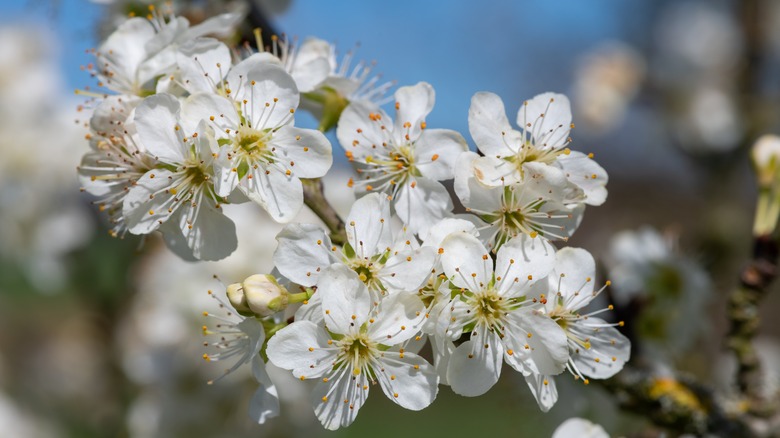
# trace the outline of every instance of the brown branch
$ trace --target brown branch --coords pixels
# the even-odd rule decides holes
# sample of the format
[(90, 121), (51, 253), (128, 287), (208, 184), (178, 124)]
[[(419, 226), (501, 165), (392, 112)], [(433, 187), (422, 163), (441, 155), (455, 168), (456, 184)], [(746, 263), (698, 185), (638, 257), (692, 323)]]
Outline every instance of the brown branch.
[(324, 197), (322, 180), (318, 178), (316, 179), (302, 179), (304, 194), (304, 202), (324, 223), (329, 230), (331, 241), (336, 244), (342, 245), (347, 242), (344, 222), (341, 219), (338, 214)]

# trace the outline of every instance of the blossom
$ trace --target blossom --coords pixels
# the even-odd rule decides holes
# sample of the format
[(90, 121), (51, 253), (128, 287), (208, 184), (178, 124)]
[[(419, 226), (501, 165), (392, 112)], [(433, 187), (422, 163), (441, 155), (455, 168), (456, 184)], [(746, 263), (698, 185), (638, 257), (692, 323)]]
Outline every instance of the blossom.
[(127, 230), (122, 211), (123, 202), (128, 192), (144, 174), (155, 166), (155, 160), (147, 154), (141, 145), (135, 130), (133, 119), (133, 113), (140, 100), (118, 96), (109, 96), (97, 106), (90, 120), (89, 144), (92, 150), (85, 154), (78, 169), (82, 190), (98, 198), (96, 202), (100, 210), (106, 212), (112, 225), (111, 234), (116, 237), (124, 235)]
[[(219, 340), (205, 344), (216, 349), (217, 353), (203, 353), (204, 360), (211, 362), (237, 358), (231, 367), (226, 369), (224, 373), (218, 380), (235, 371), (245, 364), (251, 364), (253, 375), (260, 385), (251, 400), (249, 414), (252, 419), (262, 425), (269, 418), (279, 416), (279, 402), (277, 390), (265, 369), (265, 363), (259, 354), (266, 340), (266, 334), (262, 321), (255, 317), (243, 317), (228, 310), (228, 318), (221, 317), (212, 313), (204, 312), (204, 316), (215, 318), (218, 322), (213, 330), (204, 325), (202, 329), (204, 336), (212, 335), (219, 336)], [(209, 291), (212, 297), (218, 300), (222, 309), (228, 306)], [(234, 321), (233, 317), (238, 318), (238, 322)], [(209, 384), (215, 383), (213, 379)]]
[(513, 184), (524, 180), (528, 163), (538, 163), (552, 167), (551, 171), (562, 173), (569, 182), (582, 189), (586, 197), (584, 202), (589, 205), (601, 205), (606, 199), (607, 174), (590, 156), (569, 149), (569, 134), (573, 126), (569, 100), (564, 94), (544, 93), (524, 102), (518, 113), (517, 121), (520, 131), (513, 129), (508, 122), (503, 103), (497, 95), (485, 91), (473, 95), (469, 112), (469, 130), (479, 150), (486, 155), (475, 160), (474, 167), (478, 181), (489, 186), (501, 186)]
[(457, 334), (466, 331), (470, 334), (467, 341), (457, 347), (449, 360), (447, 379), (454, 392), (467, 396), (477, 396), (485, 393), (499, 380), (503, 361), (525, 375), (561, 373), (569, 357), (565, 333), (552, 319), (545, 315), (540, 306), (527, 298), (533, 284), (545, 277), (553, 267), (555, 249), (542, 241), (519, 237), (503, 245), (496, 255), (495, 268), (486, 248), (474, 236), (464, 233), (455, 233), (446, 238), (442, 244), (442, 265), (456, 295), (451, 304), (451, 321), (447, 331)]
[[(605, 379), (611, 377), (621, 370), (630, 357), (630, 341), (614, 327), (624, 323), (608, 323), (595, 315), (614, 309), (611, 305), (605, 308), (588, 313), (580, 313), (605, 287), (594, 291), (595, 262), (591, 254), (584, 249), (568, 247), (562, 249), (556, 253), (555, 267), (548, 277), (546, 286), (543, 281), (539, 286), (546, 287), (540, 295), (545, 311), (566, 333), (570, 356), (566, 367), (576, 378), (588, 382), (588, 378)], [(535, 394), (542, 410), (548, 410), (557, 400), (557, 391), (553, 380), (544, 375), (526, 376), (529, 386)]]
[(294, 114), (299, 102), (299, 94), (293, 79), (278, 66), (266, 63), (255, 65), (245, 73), (233, 69), (227, 74), (224, 92), (229, 98), (210, 93), (199, 93), (190, 97), (183, 111), (184, 122), (192, 128), (203, 121), (214, 129), (220, 145), (214, 165), (216, 176), (214, 183), (217, 196), (227, 196), (237, 187), (248, 197), (263, 207), (276, 222), (290, 222), (303, 206), (303, 191), (300, 178), (315, 178), (323, 176), (332, 164), (331, 145), (322, 133), (314, 130), (293, 127)]
[(603, 428), (599, 425), (591, 422), (585, 419), (574, 417), (576, 418), (570, 418), (559, 425), (553, 433), (552, 438), (568, 438), (572, 437), (591, 438), (609, 438), (609, 436)]
[(455, 191), (467, 211), (477, 215), (471, 218), (476, 224), (482, 241), (493, 251), (516, 236), (526, 235), (532, 238), (540, 237), (549, 240), (567, 240), (578, 227), (584, 212), (584, 204), (579, 203), (567, 205), (563, 204), (564, 199), (575, 199), (580, 190), (569, 185), (564, 175), (538, 163), (528, 163), (523, 166), (528, 175), (522, 183), (499, 187), (488, 187), (480, 183), (473, 170), (474, 163), (480, 159), (474, 152), (465, 152), (459, 157), (456, 166)]
[(211, 133), (201, 124), (197, 132), (190, 131), (189, 136), (185, 132), (180, 119), (181, 105), (175, 97), (165, 94), (159, 94), (145, 99), (136, 109), (136, 124), (139, 137), (144, 148), (161, 163), (161, 167), (150, 170), (143, 175), (126, 195), (123, 206), (123, 212), (129, 231), (134, 234), (147, 234), (161, 227), (168, 246), (184, 258), (207, 260), (218, 260), (232, 253), (237, 245), (234, 223), (221, 212), (222, 198), (217, 194), (213, 183), (212, 152), (216, 147), (216, 141)]
[(395, 93), (396, 118), (394, 123), (377, 104), (363, 101), (352, 102), (343, 112), (337, 128), (337, 136), (349, 159), (355, 164), (359, 176), (357, 180), (349, 182), (365, 190), (387, 193), (392, 200), (395, 212), (414, 234), (425, 233), (430, 226), (450, 214), (453, 206), (446, 189), (439, 181), (452, 179), (455, 161), (459, 154), (467, 150), (467, 145), (461, 135), (455, 131), (442, 129), (427, 129), (425, 119), (432, 109), (435, 101), (434, 90), (429, 84), (422, 82), (414, 86), (402, 87)]
[(180, 44), (197, 39), (208, 34), (224, 35), (234, 28), (242, 17), (240, 13), (228, 13), (217, 16), (191, 27), (187, 18), (171, 16), (167, 17), (151, 8), (151, 12), (148, 18), (134, 17), (130, 18), (120, 25), (95, 52), (97, 66), (92, 73), (100, 79), (100, 85), (122, 94), (128, 95), (145, 96), (154, 93), (157, 79), (162, 75), (169, 73), (176, 67), (176, 52)]
[(353, 271), (342, 265), (335, 265), (328, 269), (332, 272), (320, 281), (318, 293), (322, 295), (322, 307), (324, 326), (306, 320), (295, 322), (276, 333), (268, 342), (267, 353), (271, 362), (282, 368), (290, 370), (301, 380), (318, 379), (312, 398), (315, 413), (326, 429), (334, 430), (352, 423), (368, 395), (370, 384), (378, 382), (388, 399), (407, 409), (420, 410), (433, 403), (438, 391), (438, 377), (432, 366), (423, 358), (402, 348), (393, 348), (415, 336), (424, 320), (423, 304), (415, 295), (397, 294), (385, 298), (374, 313), (366, 286)]

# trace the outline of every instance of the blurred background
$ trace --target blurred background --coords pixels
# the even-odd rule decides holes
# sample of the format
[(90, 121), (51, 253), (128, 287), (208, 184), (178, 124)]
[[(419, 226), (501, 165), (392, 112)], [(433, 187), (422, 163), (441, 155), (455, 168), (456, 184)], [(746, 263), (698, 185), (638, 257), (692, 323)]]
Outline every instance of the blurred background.
[[(466, 121), (471, 97), (477, 91), (493, 91), (503, 98), (512, 121), (522, 101), (544, 91), (562, 92), (571, 97), (575, 124), (573, 149), (592, 153), (610, 175), (608, 202), (588, 211), (570, 245), (585, 247), (599, 259), (602, 277), (613, 281), (612, 298), (625, 312), (636, 359), (689, 372), (729, 393), (732, 383), (723, 343), (725, 298), (750, 252), (755, 186), (748, 159), (749, 146), (763, 133), (780, 133), (780, 3), (773, 0), (563, 0), (418, 2), (411, 0), (386, 2), (291, 0), (175, 1), (177, 13), (197, 22), (215, 13), (241, 8), (268, 21), (265, 26), (299, 39), (313, 35), (336, 43), (340, 54), (376, 63), (374, 71), (401, 86), (427, 80), (436, 90), (437, 104), (427, 121), (430, 126), (459, 130), (471, 142)], [(473, 399), (459, 397), (443, 386), (436, 402), (423, 412), (407, 412), (377, 394), (369, 399), (352, 428), (325, 433), (311, 412), (306, 388), (279, 370), (271, 370), (281, 389), (283, 415), (260, 427), (245, 415), (257, 383), (239, 372), (211, 386), (205, 382), (221, 374), (222, 367), (202, 361), (201, 312), (216, 308), (206, 291), (221, 288), (212, 275), (231, 283), (270, 270), (275, 233), (280, 229), (258, 208), (243, 204), (228, 211), (238, 224), (239, 250), (222, 262), (190, 264), (175, 257), (156, 237), (111, 239), (105, 219), (79, 189), (75, 168), (88, 148), (85, 138), (89, 110), (73, 90), (95, 86), (84, 66), (94, 61), (89, 52), (132, 11), (145, 11), (147, 2), (126, 0), (17, 0), (0, 2), (0, 435), (9, 437), (348, 436), (465, 436), (469, 434), (548, 436), (558, 423), (575, 414), (602, 424), (611, 435), (637, 435), (654, 429), (644, 418), (621, 412), (604, 388), (559, 377), (560, 400), (550, 413), (541, 414), (520, 376), (507, 371), (489, 395)], [(776, 288), (764, 302), (760, 353), (766, 356), (769, 390), (776, 391), (780, 380), (780, 325), (773, 316), (780, 307)], [(337, 163), (326, 181), (326, 191), (341, 212), (348, 211), (352, 196), (345, 184), (349, 169), (331, 132)], [(302, 115), (297, 125), (316, 128), (316, 120)], [(304, 212), (301, 221), (316, 220)]]

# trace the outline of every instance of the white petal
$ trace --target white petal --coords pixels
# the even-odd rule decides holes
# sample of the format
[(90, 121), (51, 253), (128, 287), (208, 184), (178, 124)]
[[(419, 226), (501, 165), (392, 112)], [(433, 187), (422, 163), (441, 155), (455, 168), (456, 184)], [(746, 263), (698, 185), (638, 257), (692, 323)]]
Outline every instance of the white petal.
[(192, 249), (194, 257), (200, 260), (214, 261), (223, 259), (230, 255), (237, 247), (236, 227), (233, 221), (223, 214), (221, 207), (216, 207), (211, 200), (202, 199), (197, 207), (187, 203), (178, 210), (178, 218), (179, 226), (188, 245)]
[(161, 225), (160, 224), (159, 230), (162, 234), (163, 239), (167, 247), (175, 254), (183, 260), (190, 262), (194, 262), (199, 260), (194, 255), (192, 250), (189, 246), (187, 240), (184, 235), (183, 235), (178, 223), (175, 221), (167, 221)]
[[(364, 161), (367, 156), (373, 155), (375, 149), (380, 147), (389, 140), (387, 131), (380, 128), (391, 123), (391, 119), (376, 104), (366, 101), (352, 101), (343, 111), (339, 119), (336, 132), (339, 142), (344, 150), (353, 156), (356, 161)], [(380, 119), (375, 121), (370, 118), (371, 114), (379, 115)]]
[(236, 102), (248, 101), (247, 105), (242, 106), (245, 118), (252, 123), (253, 128), (261, 130), (270, 128), (274, 129), (282, 126), (291, 120), (292, 114), (297, 108), (299, 103), (299, 94), (293, 78), (282, 68), (271, 63), (257, 65), (247, 72), (247, 76), (242, 85), (234, 91)]
[(333, 48), (329, 43), (323, 40), (314, 38), (307, 38), (298, 48), (292, 68), (291, 73), (296, 82), (301, 93), (310, 92), (327, 78), (331, 70), (331, 61), (330, 59), (333, 55)]
[(423, 358), (415, 354), (406, 352), (401, 355), (393, 351), (386, 351), (380, 361), (382, 369), (375, 371), (380, 384), (387, 397), (397, 404), (407, 409), (418, 411), (427, 407), (433, 402), (437, 395), (439, 378), (434, 368)]
[(346, 231), (349, 242), (358, 257), (365, 258), (383, 252), (392, 245), (392, 235), (390, 227), (390, 213), (389, 204), (384, 194), (374, 193), (360, 198), (354, 203), (346, 220)]
[(566, 174), (568, 179), (582, 189), (586, 195), (585, 203), (596, 206), (601, 205), (606, 201), (607, 193), (606, 185), (608, 181), (608, 176), (605, 170), (594, 160), (581, 152), (572, 151), (567, 155), (561, 155), (556, 162)]
[(240, 12), (232, 12), (230, 13), (225, 13), (209, 18), (198, 24), (189, 28), (180, 36), (181, 40), (189, 39), (207, 35), (213, 35), (221, 37), (228, 37), (234, 32), (236, 27), (244, 17), (244, 14)]
[(474, 223), (460, 218), (445, 218), (429, 228), (427, 235), (423, 239), (424, 245), (427, 246), (438, 249), (445, 238), (450, 234), (460, 232), (475, 235), (475, 237), (477, 232)]
[(577, 310), (586, 306), (594, 298), (595, 262), (592, 255), (586, 250), (579, 248), (567, 247), (560, 250), (556, 256), (556, 263), (553, 275), (549, 277), (551, 293), (560, 293), (560, 300), (567, 310)]
[(317, 293), (322, 295), (322, 304), (324, 317), (328, 330), (342, 335), (355, 332), (368, 320), (370, 308), (370, 296), (364, 283), (360, 281), (356, 273), (344, 265), (334, 264), (322, 273), (319, 280)]
[(174, 210), (178, 208), (181, 201), (175, 201), (175, 196), (167, 190), (172, 187), (172, 182), (169, 178), (173, 174), (169, 170), (161, 169), (154, 169), (144, 174), (128, 192), (123, 204), (123, 214), (129, 231), (134, 234), (146, 234), (156, 230), (159, 226), (170, 218), (169, 208)]
[[(224, 138), (228, 137), (226, 130), (235, 130), (239, 125), (240, 121), (233, 102), (221, 96), (211, 93), (195, 93), (182, 102), (181, 120), (186, 132), (190, 132), (195, 131), (199, 123), (206, 121), (215, 131), (216, 138)], [(213, 122), (209, 119), (214, 116)]]
[(416, 177), (409, 180), (401, 186), (396, 195), (393, 203), (396, 213), (412, 232), (416, 234), (425, 234), (431, 226), (450, 215), (453, 207), (450, 196), (445, 187), (437, 181), (423, 177)]
[(268, 174), (263, 167), (259, 166), (250, 172), (251, 178), (246, 175), (238, 186), (250, 199), (263, 207), (276, 222), (287, 223), (293, 220), (303, 206), (303, 188), (300, 180), (294, 176), (288, 176), (273, 167), (268, 167)]
[(472, 209), (483, 214), (500, 211), (502, 207), (502, 200), (503, 188), (491, 187), (479, 182), (477, 170), (474, 166), (481, 159), (486, 157), (479, 157), (475, 152), (466, 152), (459, 155), (456, 165), (454, 187), (456, 194), (464, 206), (468, 209)]
[[(408, 134), (411, 141), (415, 141), (420, 135), (422, 131), (422, 124), (427, 116), (433, 108), (435, 101), (435, 92), (432, 86), (425, 82), (420, 82), (413, 86), (408, 86), (400, 87), (395, 93), (396, 108), (397, 108), (395, 121), (394, 134), (396, 140), (396, 144), (401, 144), (405, 143), (405, 135)], [(409, 128), (405, 127), (409, 123)]]
[(373, 323), (369, 324), (368, 331), (370, 338), (384, 345), (396, 345), (416, 336), (425, 320), (424, 304), (416, 295), (404, 294), (394, 294), (382, 300)]
[(279, 400), (277, 390), (270, 379), (265, 369), (265, 365), (260, 357), (256, 356), (252, 362), (253, 374), (260, 385), (250, 401), (249, 412), (250, 418), (259, 424), (263, 424), (270, 418), (277, 417), (280, 412)]
[(135, 83), (138, 67), (149, 54), (145, 49), (145, 42), (155, 37), (156, 31), (148, 19), (139, 17), (134, 17), (126, 20), (110, 35), (97, 51), (96, 57), (100, 76), (110, 89), (128, 94), (133, 94), (139, 91)]
[(523, 177), (515, 164), (503, 159), (491, 156), (480, 157), (474, 161), (473, 166), (474, 175), (479, 182), (489, 187), (500, 187), (519, 183), (523, 181)]
[(492, 278), (493, 268), (493, 261), (484, 245), (474, 236), (462, 233), (456, 233), (447, 237), (442, 243), (443, 252), (441, 260), (445, 273), (456, 286), (472, 290), (482, 290), (481, 285), (487, 285)]
[(214, 188), (217, 195), (222, 197), (226, 197), (231, 195), (239, 183), (238, 169), (240, 157), (232, 154), (230, 147), (222, 147), (219, 151), (217, 158), (213, 161), (214, 179)]
[(133, 96), (120, 95), (122, 96), (112, 95), (105, 97), (101, 103), (95, 108), (89, 121), (90, 128), (101, 135), (112, 134), (123, 134), (123, 130), (127, 128), (127, 123), (128, 119), (132, 120), (133, 111), (142, 100)]
[(258, 52), (260, 53), (255, 53), (241, 61), (230, 69), (225, 79), (228, 88), (231, 89), (231, 93), (243, 86), (247, 79), (248, 72), (260, 65), (271, 63), (281, 67), (281, 61), (277, 57), (270, 53), (266, 52)]
[(323, 328), (310, 321), (303, 321), (295, 322), (277, 332), (268, 340), (266, 352), (270, 361), (275, 365), (283, 369), (292, 370), (295, 377), (318, 378), (332, 369), (332, 363), (336, 356), (334, 352), (326, 350), (329, 348), (327, 341), (331, 339)]
[[(557, 388), (554, 380), (551, 376), (547, 376), (539, 374), (533, 374), (525, 377), (526, 383), (534, 396), (538, 405), (542, 412), (548, 412), (553, 405), (557, 402), (558, 396)], [(574, 435), (578, 437), (580, 435)]]
[(295, 283), (305, 286), (314, 286), (317, 282), (322, 271), (338, 260), (332, 249), (332, 244), (329, 237), (320, 226), (311, 224), (295, 223), (286, 226), (276, 237), (278, 245), (273, 257), (275, 267), (279, 269), (280, 273)]
[(299, 178), (316, 178), (324, 176), (330, 168), (333, 160), (331, 147), (330, 143), (321, 131), (298, 128), (286, 125), (274, 134), (269, 146), (277, 148), (275, 156), (284, 163), (281, 163)]
[(365, 402), (368, 395), (370, 385), (367, 376), (363, 373), (357, 376), (352, 381), (352, 376), (348, 369), (343, 368), (342, 374), (336, 378), (332, 377), (330, 381), (318, 383), (313, 392), (311, 398), (315, 414), (325, 428), (329, 430), (335, 430), (341, 427), (348, 427), (355, 419), (359, 410)]
[(605, 379), (611, 377), (621, 370), (630, 357), (630, 341), (615, 328), (608, 326), (604, 320), (594, 317), (590, 317), (586, 320), (580, 320), (569, 325), (568, 330), (576, 337), (582, 340), (589, 339), (589, 348), (581, 346), (571, 353), (573, 361), (579, 370), (584, 376), (599, 379)]
[(179, 122), (180, 103), (174, 96), (166, 94), (158, 94), (146, 98), (136, 109), (135, 118), (136, 128), (142, 144), (149, 154), (171, 164), (182, 163), (187, 155), (182, 139), (185, 134), (182, 132)]
[(197, 38), (183, 44), (179, 47), (176, 60), (180, 71), (180, 77), (185, 89), (191, 93), (202, 92), (212, 92), (220, 86), (231, 65), (231, 54), (227, 46), (218, 40), (210, 38)]
[(436, 261), (436, 251), (430, 247), (426, 247), (411, 251), (400, 252), (389, 258), (378, 274), (382, 280), (382, 284), (391, 291), (416, 293), (419, 288), (423, 285), (430, 275)]
[(443, 129), (425, 129), (418, 140), (414, 143), (414, 152), (416, 159), (416, 166), (422, 175), (433, 180), (446, 180), (453, 179), (455, 164), (459, 154), (468, 150), (468, 146), (461, 134), (455, 131)]
[(515, 296), (527, 291), (530, 285), (546, 277), (552, 270), (555, 265), (556, 259), (555, 247), (544, 239), (538, 238), (534, 239), (524, 234), (514, 238), (502, 245), (497, 254), (495, 271), (497, 276), (501, 277), (496, 286), (500, 293), (505, 296)]
[(552, 438), (569, 438), (573, 437), (582, 438), (609, 438), (609, 436), (601, 426), (584, 419), (578, 418), (570, 418), (557, 427), (553, 433)]
[(482, 333), (484, 328), (475, 337), (457, 347), (450, 359), (447, 371), (447, 380), (454, 392), (460, 395), (474, 397), (485, 393), (499, 380), (503, 359), (503, 348), (497, 334), (490, 332), (486, 335)]
[(488, 92), (478, 92), (472, 97), (468, 120), (470, 133), (479, 150), (487, 156), (494, 157), (512, 156), (523, 143), (521, 134), (512, 129), (508, 121), (503, 102), (499, 96)]
[(517, 124), (532, 136), (534, 140), (536, 146), (559, 147), (566, 144), (571, 128), (572, 117), (569, 99), (565, 95), (547, 92), (536, 96), (522, 105), (518, 111)]
[(521, 309), (508, 315), (513, 324), (511, 333), (503, 339), (509, 349), (513, 350), (513, 355), (505, 354), (505, 359), (509, 365), (525, 375), (532, 373), (550, 375), (556, 375), (562, 372), (569, 358), (568, 341), (565, 333), (555, 321), (539, 311), (527, 309)]

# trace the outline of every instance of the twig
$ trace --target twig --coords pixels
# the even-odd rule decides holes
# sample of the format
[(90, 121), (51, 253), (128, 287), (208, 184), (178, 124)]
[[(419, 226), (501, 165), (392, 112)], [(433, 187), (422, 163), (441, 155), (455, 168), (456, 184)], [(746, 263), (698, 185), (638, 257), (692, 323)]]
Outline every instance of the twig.
[(329, 230), (331, 241), (336, 244), (343, 244), (347, 242), (344, 222), (340, 218), (337, 213), (325, 198), (321, 179), (302, 179), (304, 194), (304, 203), (322, 220)]

